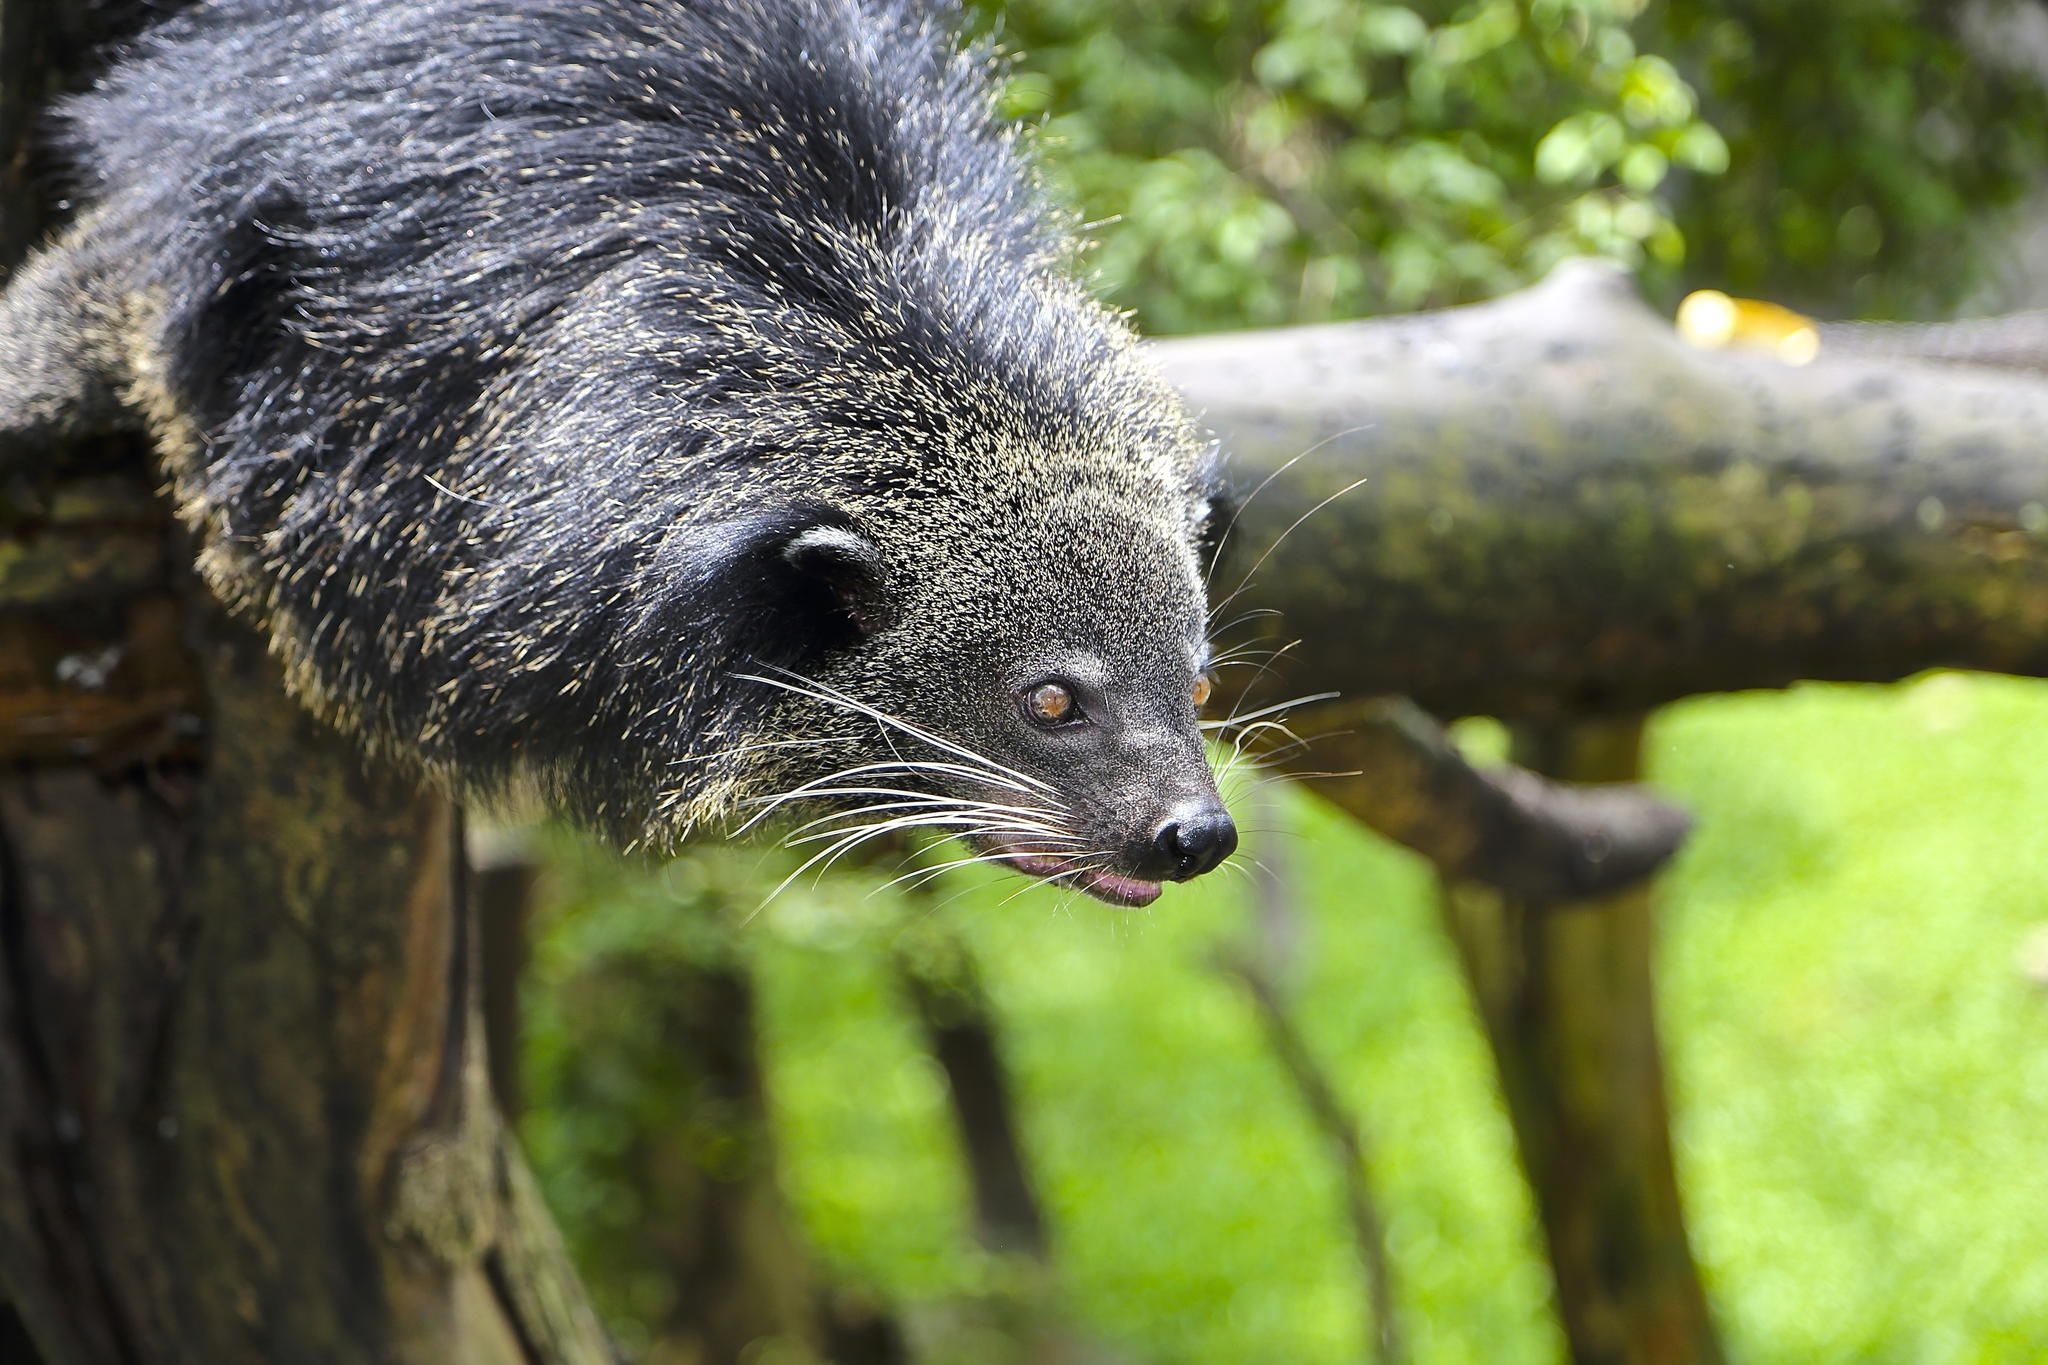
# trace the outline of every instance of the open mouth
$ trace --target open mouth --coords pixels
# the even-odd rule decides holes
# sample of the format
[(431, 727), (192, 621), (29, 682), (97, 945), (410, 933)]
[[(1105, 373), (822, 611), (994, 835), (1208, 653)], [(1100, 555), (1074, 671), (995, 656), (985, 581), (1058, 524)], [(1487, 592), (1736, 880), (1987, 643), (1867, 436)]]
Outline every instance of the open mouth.
[(1157, 899), (1162, 890), (1161, 884), (1120, 874), (1098, 866), (1076, 866), (1073, 856), (1046, 852), (1035, 852), (1013, 846), (997, 845), (991, 850), (1003, 855), (1002, 860), (1006, 865), (1023, 874), (1079, 889), (1101, 901), (1123, 907), (1144, 907)]

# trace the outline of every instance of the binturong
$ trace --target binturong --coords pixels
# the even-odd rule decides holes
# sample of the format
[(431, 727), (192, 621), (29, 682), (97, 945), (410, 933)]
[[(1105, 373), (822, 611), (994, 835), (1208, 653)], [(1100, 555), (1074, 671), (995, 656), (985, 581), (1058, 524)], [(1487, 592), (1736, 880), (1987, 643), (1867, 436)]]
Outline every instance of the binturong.
[(1016, 135), (993, 116), (996, 59), (956, 42), (957, 14), (905, 0), (200, 0), (157, 24), (59, 117), (77, 192), (73, 223), (17, 273), (0, 304), (0, 432), (31, 439), (129, 423), (149, 432), (208, 585), (266, 636), (298, 698), (368, 745), (469, 796), (523, 785), (623, 843), (668, 848), (693, 831), (770, 824), (822, 854), (913, 826), (959, 834), (982, 856), (1128, 906), (1220, 864), (1237, 842), (1201, 742), (1207, 617), (1200, 547), (1213, 514), (1214, 450), (1114, 316), (1077, 282), (1071, 233), (1046, 204)]

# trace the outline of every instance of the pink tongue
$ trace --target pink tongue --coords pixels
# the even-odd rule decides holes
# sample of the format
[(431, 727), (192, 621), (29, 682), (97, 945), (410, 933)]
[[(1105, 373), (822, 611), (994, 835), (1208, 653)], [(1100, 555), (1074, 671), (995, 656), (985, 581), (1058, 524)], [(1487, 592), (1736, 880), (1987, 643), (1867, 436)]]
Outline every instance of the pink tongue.
[(1161, 894), (1161, 887), (1157, 884), (1098, 870), (1086, 878), (1086, 888), (1096, 894), (1105, 896), (1118, 902), (1135, 906), (1148, 905)]
[(1057, 880), (1116, 904), (1133, 907), (1148, 905), (1161, 894), (1161, 885), (1096, 868), (1076, 870), (1070, 860), (1057, 855), (1016, 854), (1009, 860), (1018, 871), (1041, 878), (1050, 878), (1064, 872), (1070, 874)]

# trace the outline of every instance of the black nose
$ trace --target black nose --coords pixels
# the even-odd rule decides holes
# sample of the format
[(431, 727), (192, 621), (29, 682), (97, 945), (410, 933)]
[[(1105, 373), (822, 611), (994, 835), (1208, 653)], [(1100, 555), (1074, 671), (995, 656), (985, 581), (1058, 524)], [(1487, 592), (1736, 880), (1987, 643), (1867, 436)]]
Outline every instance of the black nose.
[(1238, 838), (1234, 822), (1226, 810), (1218, 806), (1167, 823), (1158, 831), (1154, 841), (1155, 850), (1174, 870), (1171, 874), (1175, 879), (1184, 880), (1204, 874), (1222, 863), (1237, 848)]

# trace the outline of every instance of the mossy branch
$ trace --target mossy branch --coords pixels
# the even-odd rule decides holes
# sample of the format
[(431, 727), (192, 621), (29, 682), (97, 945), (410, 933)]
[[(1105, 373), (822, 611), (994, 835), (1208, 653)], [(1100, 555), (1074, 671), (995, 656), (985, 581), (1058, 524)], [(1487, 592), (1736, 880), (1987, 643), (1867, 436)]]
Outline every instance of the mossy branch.
[[(2048, 381), (2041, 374), (1828, 345), (1805, 367), (1757, 353), (1701, 351), (1685, 344), (1613, 268), (1578, 261), (1536, 287), (1478, 307), (1359, 323), (1157, 342), (1156, 357), (1221, 439), (1242, 503), (1216, 577), (1224, 620), (1243, 614), (1255, 631), (1296, 641), (1270, 671), (1276, 693), (1333, 691), (1353, 700), (1405, 695), (1433, 714), (1544, 722), (1633, 714), (1697, 693), (1782, 686), (1799, 679), (1890, 681), (1936, 666), (2048, 675)], [(1683, 838), (1683, 817), (1642, 794), (1579, 789), (1512, 770), (1474, 774), (1418, 713), (1368, 705), (1293, 762), (1298, 769), (1359, 769), (1326, 784), (1363, 821), (1430, 857), (1446, 874), (1545, 902), (1600, 894), (1654, 870)]]
[(1580, 261), (1536, 287), (1482, 306), (1371, 322), (1159, 342), (1155, 355), (1223, 442), (1233, 481), (1247, 496), (1216, 583), (1227, 592), (1257, 566), (1231, 608), (1277, 608), (1300, 643), (1277, 670), (1291, 690), (1408, 695), (1434, 714), (1544, 720), (1639, 712), (1696, 693), (1780, 686), (1802, 678), (1888, 682), (1937, 665), (2048, 675), (2048, 381), (2032, 373), (1891, 358), (1822, 358), (1799, 368), (1762, 354), (1693, 350), (1610, 268)]

